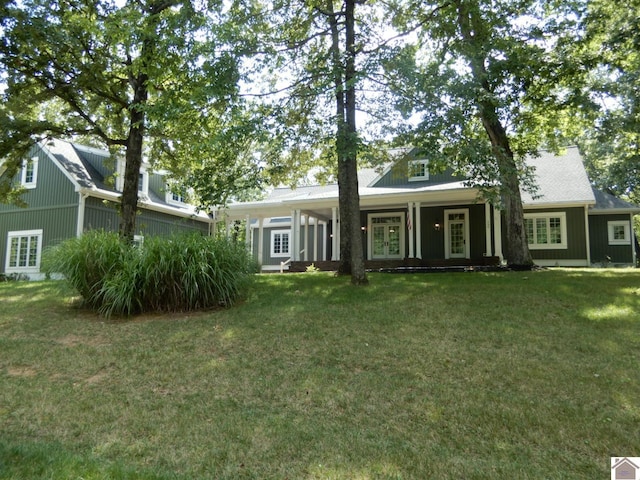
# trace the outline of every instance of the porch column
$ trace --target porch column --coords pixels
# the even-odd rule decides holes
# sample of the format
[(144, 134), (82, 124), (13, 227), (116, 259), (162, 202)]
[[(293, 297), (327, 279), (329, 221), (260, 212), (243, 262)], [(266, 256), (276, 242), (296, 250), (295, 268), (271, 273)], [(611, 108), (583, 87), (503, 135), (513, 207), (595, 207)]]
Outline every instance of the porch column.
[(245, 240), (246, 248), (250, 251), (251, 245), (251, 226), (250, 215), (248, 214), (246, 215)]
[(340, 259), (339, 244), (340, 246), (339, 239), (338, 216), (337, 207), (332, 207), (332, 256), (331, 260), (336, 261)]
[(304, 248), (304, 261), (308, 261), (309, 257), (309, 218), (310, 218), (308, 214), (304, 215), (305, 224), (304, 233), (305, 231)]
[(493, 206), (494, 221), (493, 228), (494, 226), (495, 248), (495, 256), (499, 257), (500, 261), (504, 260), (503, 259), (502, 244), (502, 236), (501, 219), (500, 210)]
[(326, 221), (323, 221), (319, 223), (321, 223), (323, 227), (323, 234), (321, 238), (322, 240), (322, 255), (321, 260), (326, 261), (327, 259), (327, 253), (328, 235), (327, 237), (328, 229), (328, 225)]
[(413, 210), (414, 206), (414, 202), (408, 202), (408, 207), (407, 231), (409, 238), (409, 247), (408, 258), (415, 258), (414, 249), (414, 237), (413, 232), (414, 212)]
[(259, 230), (258, 239), (258, 247), (257, 251), (258, 261), (262, 267), (264, 260), (263, 250), (264, 238), (264, 220), (261, 216), (258, 220), (258, 226)]
[(318, 241), (319, 233), (318, 235), (319, 227), (319, 222), (317, 217), (314, 217), (314, 225), (313, 246), (313, 261), (317, 261), (319, 260), (318, 255)]
[(292, 229), (291, 233), (292, 237), (290, 242), (293, 249), (291, 259), (294, 261), (300, 261), (300, 248), (301, 244), (300, 240), (301, 228), (301, 213), (299, 209), (297, 209), (292, 211)]
[(491, 206), (488, 201), (485, 205), (485, 227), (486, 247), (485, 256), (492, 257), (493, 253), (491, 242), (491, 234), (492, 230), (491, 219)]
[(422, 259), (421, 240), (422, 233), (421, 222), (421, 207), (420, 202), (415, 202), (415, 209), (416, 212), (415, 217), (415, 222), (416, 244), (416, 258)]
[[(587, 267), (591, 266), (590, 244), (589, 227), (588, 209), (589, 207), (585, 205), (584, 208), (585, 232), (586, 248), (586, 253)], [(632, 249), (634, 260), (634, 266), (635, 264), (635, 252), (634, 243), (632, 240)], [(633, 221), (631, 215), (631, 231), (633, 231)]]
[[(632, 213), (631, 212), (629, 216), (630, 220), (630, 234), (631, 246), (632, 254), (633, 266), (637, 266), (637, 260), (636, 256), (635, 243), (634, 220), (634, 214)], [(588, 228), (587, 231), (587, 239), (589, 238), (588, 235)], [(586, 211), (588, 207), (585, 207)]]

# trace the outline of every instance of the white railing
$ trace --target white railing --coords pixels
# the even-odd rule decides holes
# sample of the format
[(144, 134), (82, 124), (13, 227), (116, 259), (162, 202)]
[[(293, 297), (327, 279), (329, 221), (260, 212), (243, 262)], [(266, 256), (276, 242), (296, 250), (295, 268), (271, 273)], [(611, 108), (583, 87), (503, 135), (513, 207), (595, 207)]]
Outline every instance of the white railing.
[[(292, 260), (292, 257), (288, 259), (288, 260), (280, 262), (280, 272), (281, 274), (284, 273), (284, 267), (290, 264)], [(306, 250), (301, 250), (300, 252), (300, 256), (302, 256), (305, 251)]]

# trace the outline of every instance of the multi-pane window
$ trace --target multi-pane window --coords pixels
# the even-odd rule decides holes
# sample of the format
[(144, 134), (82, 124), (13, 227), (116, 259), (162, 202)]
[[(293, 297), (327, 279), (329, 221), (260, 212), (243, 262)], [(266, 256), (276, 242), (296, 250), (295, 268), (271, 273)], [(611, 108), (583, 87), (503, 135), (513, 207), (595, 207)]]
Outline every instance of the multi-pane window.
[(608, 240), (610, 245), (631, 245), (630, 222), (626, 221), (608, 221)]
[(9, 232), (7, 246), (6, 272), (10, 273), (17, 272), (38, 272), (40, 265), (40, 257), (42, 245), (42, 230), (34, 230), (30, 231), (23, 231)]
[(274, 257), (285, 256), (289, 256), (290, 250), (290, 246), (289, 242), (290, 238), (290, 230), (278, 230), (271, 232), (271, 256)]
[(563, 211), (558, 213), (547, 213), (525, 214), (525, 229), (527, 236), (529, 247), (532, 249), (544, 249), (567, 248), (566, 229), (566, 215)]
[(32, 158), (24, 161), (22, 166), (21, 173), (21, 183), (23, 187), (30, 188), (35, 188), (37, 181), (38, 160), (37, 156)]
[(408, 171), (409, 181), (424, 181), (429, 179), (428, 160), (415, 160), (408, 163)]

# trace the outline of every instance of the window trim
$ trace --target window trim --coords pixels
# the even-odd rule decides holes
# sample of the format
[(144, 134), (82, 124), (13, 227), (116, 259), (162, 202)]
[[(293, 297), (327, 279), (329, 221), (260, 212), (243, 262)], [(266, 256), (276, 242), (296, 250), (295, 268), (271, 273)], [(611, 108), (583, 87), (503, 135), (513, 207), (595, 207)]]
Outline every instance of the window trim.
[[(5, 260), (5, 273), (39, 273), (40, 271), (42, 247), (43, 231), (41, 228), (36, 230), (9, 231), (7, 234), (6, 255)], [(34, 266), (10, 266), (11, 262), (11, 239), (16, 238), (32, 237), (35, 236), (38, 238), (38, 243), (36, 253), (36, 260)]]
[[(568, 249), (567, 234), (567, 227), (566, 212), (537, 212), (533, 213), (524, 213), (524, 220), (533, 219), (534, 229), (534, 239), (529, 239), (527, 235), (528, 246), (530, 250), (551, 250)], [(547, 227), (549, 227), (549, 220), (552, 218), (560, 218), (560, 225), (561, 243), (536, 243), (537, 239), (535, 234), (536, 222), (537, 219), (545, 219)], [(547, 229), (547, 240), (550, 238), (550, 231)], [(525, 232), (527, 229), (525, 223)]]
[[(419, 160), (412, 160), (408, 162), (408, 173), (409, 171), (408, 181), (412, 182), (419, 181), (429, 181), (429, 170), (428, 166), (429, 164), (428, 160), (424, 159)], [(424, 165), (424, 175), (411, 175), (413, 167), (413, 166), (417, 165)]]
[[(21, 185), (25, 188), (30, 189), (34, 189), (37, 185), (38, 169), (39, 157), (35, 156), (31, 158), (23, 161), (21, 169), (20, 178)], [(32, 176), (32, 180), (28, 182), (27, 179), (27, 168), (30, 163), (33, 165)]]
[[(272, 230), (271, 232), (270, 251), (270, 255), (272, 258), (287, 257), (291, 256), (291, 242), (290, 244), (291, 236), (291, 229), (280, 229), (278, 230)], [(287, 235), (287, 247), (288, 247), (286, 252), (282, 252), (276, 253), (275, 250), (275, 235), (283, 235), (285, 234)]]
[[(630, 222), (625, 220), (612, 220), (607, 222), (608, 242), (609, 245), (631, 245)], [(614, 239), (614, 227), (623, 225), (624, 229), (624, 239)]]
[[(116, 176), (116, 184), (115, 186), (117, 191), (123, 192), (124, 186), (124, 180), (126, 164), (125, 160), (120, 159), (117, 161)], [(142, 175), (142, 188), (140, 188), (140, 183), (138, 182), (138, 195), (149, 196), (149, 174), (146, 167), (143, 164), (140, 169), (139, 175)]]

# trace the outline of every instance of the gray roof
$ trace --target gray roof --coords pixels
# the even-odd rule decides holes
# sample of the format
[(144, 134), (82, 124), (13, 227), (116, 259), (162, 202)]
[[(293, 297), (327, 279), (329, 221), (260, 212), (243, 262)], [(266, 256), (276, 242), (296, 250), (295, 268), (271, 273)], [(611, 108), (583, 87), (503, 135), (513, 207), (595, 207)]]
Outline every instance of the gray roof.
[(609, 212), (616, 211), (623, 213), (640, 213), (640, 207), (625, 201), (608, 193), (593, 188), (593, 193), (595, 197), (596, 201), (595, 205), (591, 208), (591, 212), (605, 211)]
[(538, 191), (535, 197), (526, 192), (522, 193), (523, 204), (533, 206), (551, 204), (595, 204), (595, 197), (580, 154), (577, 147), (569, 147), (560, 155), (545, 151), (541, 152), (539, 156), (528, 158), (525, 163), (535, 169), (535, 174)]
[[(41, 143), (41, 147), (57, 162), (67, 176), (82, 190), (92, 196), (118, 201), (121, 193), (106, 181), (105, 175), (112, 173), (113, 167), (104, 167), (103, 162), (111, 158), (110, 152), (57, 139), (51, 139)], [(161, 192), (156, 192), (149, 188), (148, 196), (140, 196), (141, 205), (185, 217), (207, 218), (203, 212), (197, 213), (194, 207), (187, 205), (174, 205), (166, 202)]]

